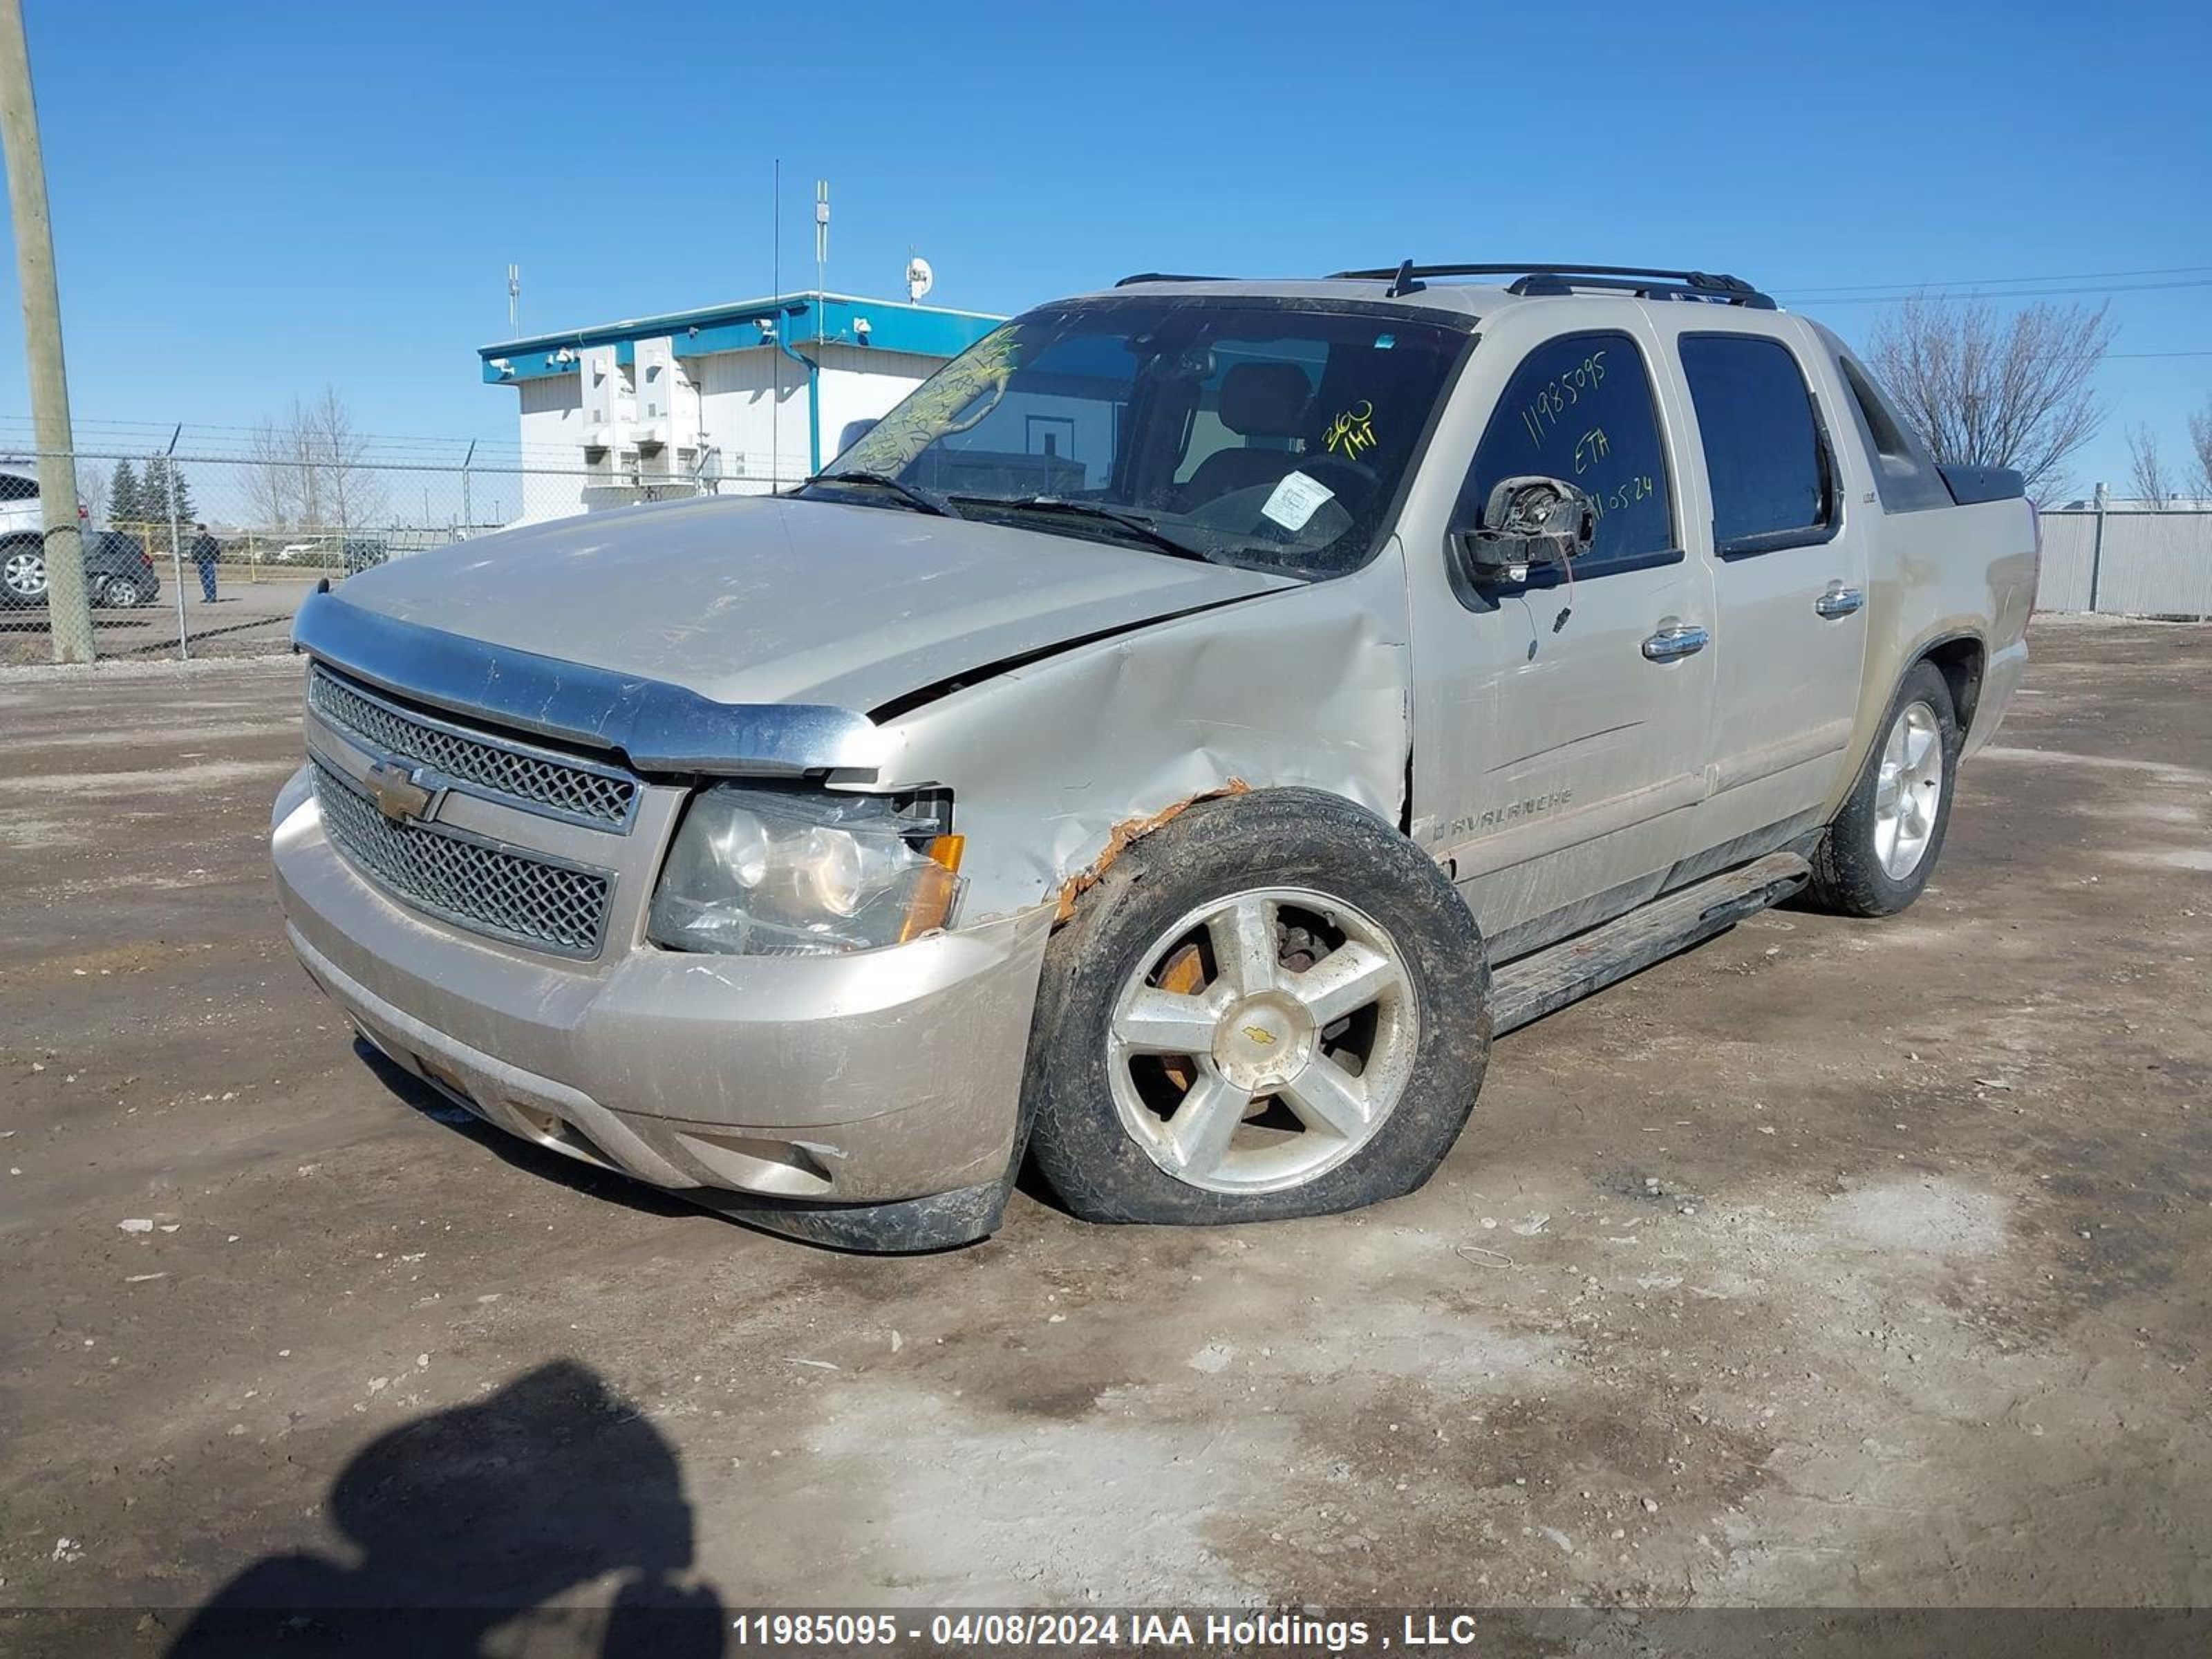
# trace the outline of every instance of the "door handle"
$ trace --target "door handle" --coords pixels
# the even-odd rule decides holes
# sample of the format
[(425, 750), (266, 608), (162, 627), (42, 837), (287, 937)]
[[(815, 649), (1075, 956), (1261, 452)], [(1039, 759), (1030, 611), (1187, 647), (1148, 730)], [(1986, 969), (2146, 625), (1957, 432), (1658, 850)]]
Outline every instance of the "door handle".
[(1863, 590), (1845, 586), (1839, 581), (1832, 581), (1826, 589), (1814, 602), (1815, 613), (1826, 619), (1838, 619), (1852, 615), (1863, 608), (1865, 601)]
[(1642, 642), (1641, 650), (1645, 659), (1656, 662), (1674, 660), (1696, 653), (1709, 643), (1710, 635), (1705, 628), (1693, 624), (1673, 623), (1666, 625)]

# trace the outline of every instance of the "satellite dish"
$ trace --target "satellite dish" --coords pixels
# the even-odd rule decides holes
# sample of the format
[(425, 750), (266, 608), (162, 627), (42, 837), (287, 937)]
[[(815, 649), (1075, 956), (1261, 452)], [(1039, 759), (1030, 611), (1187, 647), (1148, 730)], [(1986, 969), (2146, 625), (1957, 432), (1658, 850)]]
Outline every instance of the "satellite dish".
[(933, 284), (933, 270), (928, 261), (919, 256), (911, 257), (906, 270), (906, 280), (910, 302), (916, 302), (931, 290)]

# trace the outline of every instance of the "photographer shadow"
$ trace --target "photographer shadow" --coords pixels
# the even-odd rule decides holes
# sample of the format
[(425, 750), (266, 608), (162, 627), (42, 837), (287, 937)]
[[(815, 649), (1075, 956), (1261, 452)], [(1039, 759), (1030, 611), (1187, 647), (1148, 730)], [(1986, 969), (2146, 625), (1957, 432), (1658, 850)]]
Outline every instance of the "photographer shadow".
[[(532, 1659), (690, 1659), (723, 1652), (724, 1607), (712, 1587), (689, 1577), (696, 1553), (693, 1522), (674, 1449), (641, 1414), (579, 1362), (561, 1359), (527, 1373), (477, 1402), (430, 1413), (378, 1436), (351, 1459), (332, 1486), (326, 1512), (357, 1555), (351, 1564), (307, 1551), (270, 1555), (246, 1568), (198, 1610), (167, 1651), (167, 1659), (204, 1659), (281, 1650), (289, 1659), (325, 1653), (391, 1653), (475, 1659), (495, 1630), (526, 1623)], [(576, 1594), (612, 1576), (620, 1581), (612, 1597)]]

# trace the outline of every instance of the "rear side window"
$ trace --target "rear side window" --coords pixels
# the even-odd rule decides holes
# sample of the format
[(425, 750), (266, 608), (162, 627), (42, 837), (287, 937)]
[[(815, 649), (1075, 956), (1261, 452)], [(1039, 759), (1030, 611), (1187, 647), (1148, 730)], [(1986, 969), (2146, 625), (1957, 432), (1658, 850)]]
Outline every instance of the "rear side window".
[(1954, 501), (1932, 459), (1870, 374), (1846, 352), (1838, 349), (1835, 363), (1851, 398), (1856, 422), (1873, 461), (1878, 493), (1885, 512), (1897, 513), (1951, 506)]
[(1600, 573), (1607, 566), (1677, 551), (1666, 461), (1650, 384), (1641, 352), (1626, 333), (1595, 332), (1559, 337), (1532, 349), (1512, 375), (1486, 429), (1454, 515), (1455, 526), (1477, 524), (1492, 490), (1506, 477), (1547, 476), (1575, 484), (1589, 495), (1598, 512), (1591, 550), (1574, 563), (1576, 575)]
[(1713, 502), (1715, 548), (1723, 555), (1765, 551), (1826, 538), (1832, 520), (1832, 474), (1826, 442), (1806, 381), (1794, 356), (1780, 342), (1752, 335), (1691, 335), (1679, 342), (1683, 368), (1698, 422)]
[(39, 498), (39, 486), (36, 477), (0, 471), (0, 501), (29, 501)]

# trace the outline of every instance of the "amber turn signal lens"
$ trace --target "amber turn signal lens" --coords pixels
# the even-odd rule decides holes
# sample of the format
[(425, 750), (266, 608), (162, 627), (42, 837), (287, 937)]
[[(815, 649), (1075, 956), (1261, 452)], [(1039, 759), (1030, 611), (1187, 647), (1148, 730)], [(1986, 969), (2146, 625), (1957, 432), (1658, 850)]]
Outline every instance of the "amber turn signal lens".
[(933, 837), (926, 849), (926, 855), (937, 868), (921, 872), (914, 882), (906, 915), (899, 933), (899, 943), (906, 942), (945, 925), (959, 887), (957, 877), (964, 849), (964, 836), (947, 835)]

